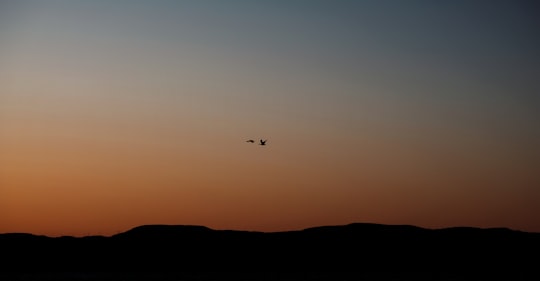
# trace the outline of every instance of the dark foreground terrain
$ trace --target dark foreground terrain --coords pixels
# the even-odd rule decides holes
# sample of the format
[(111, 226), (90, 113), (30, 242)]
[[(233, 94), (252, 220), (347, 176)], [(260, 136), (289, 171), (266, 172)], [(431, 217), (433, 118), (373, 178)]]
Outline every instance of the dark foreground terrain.
[(440, 229), (427, 229), (411, 226), (356, 223), (348, 225), (316, 227), (298, 231), (276, 232), (255, 232), (224, 230), (214, 230), (201, 226), (167, 225), (149, 225), (137, 227), (126, 232), (108, 237), (100, 236), (78, 237), (50, 237), (16, 233), (0, 234), (1, 280), (103, 280), (107, 281), (128, 280), (361, 280), (540, 280), (540, 233), (530, 233), (501, 228), (486, 229), (463, 227)]

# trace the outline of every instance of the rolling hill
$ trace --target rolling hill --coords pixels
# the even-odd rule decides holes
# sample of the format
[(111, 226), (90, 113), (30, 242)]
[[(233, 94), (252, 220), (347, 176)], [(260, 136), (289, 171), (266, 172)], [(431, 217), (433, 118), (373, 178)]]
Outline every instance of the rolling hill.
[(51, 237), (22, 233), (10, 233), (0, 234), (0, 247), (3, 258), (1, 272), (222, 272), (311, 272), (371, 274), (427, 274), (441, 276), (460, 276), (473, 274), (502, 278), (510, 277), (514, 280), (539, 280), (538, 266), (540, 262), (540, 233), (523, 232), (504, 228), (488, 228), (458, 227), (438, 229), (429, 229), (408, 225), (389, 225), (365, 223), (355, 223), (347, 225), (323, 226), (294, 231), (274, 232), (257, 232), (233, 230), (215, 230), (203, 226), (183, 225), (143, 225), (112, 236), (62, 237)]

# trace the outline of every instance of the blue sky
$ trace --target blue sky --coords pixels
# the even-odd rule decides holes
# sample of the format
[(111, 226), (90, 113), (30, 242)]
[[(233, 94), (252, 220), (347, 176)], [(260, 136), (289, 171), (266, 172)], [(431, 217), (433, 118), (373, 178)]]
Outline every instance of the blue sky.
[[(460, 225), (512, 227), (539, 231), (538, 218), (540, 148), (540, 87), (538, 81), (540, 70), (539, 4), (534, 1), (103, 1), (45, 1), (0, 1), (0, 153), (0, 178), (7, 221), (0, 224), (0, 231), (18, 230), (53, 233), (106, 233), (144, 223), (204, 224), (210, 227), (277, 230), (362, 221), (408, 224), (433, 227)], [(262, 150), (243, 142), (247, 139), (267, 138), (269, 145)], [(25, 212), (30, 205), (48, 219)], [(63, 200), (47, 200), (47, 194), (55, 194)], [(110, 217), (99, 226), (103, 213)], [(67, 211), (80, 215), (60, 216)], [(70, 228), (65, 222), (80, 222)]]

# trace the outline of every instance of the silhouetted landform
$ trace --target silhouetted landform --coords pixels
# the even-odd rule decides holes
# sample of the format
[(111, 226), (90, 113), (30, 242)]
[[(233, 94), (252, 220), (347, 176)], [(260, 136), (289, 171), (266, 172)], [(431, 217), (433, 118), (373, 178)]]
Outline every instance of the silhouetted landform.
[(523, 232), (504, 228), (492, 228), (488, 229), (465, 227), (438, 229), (428, 229), (405, 225), (389, 225), (361, 223), (338, 226), (324, 226), (295, 231), (275, 232), (259, 232), (228, 230), (215, 230), (202, 226), (176, 225), (143, 225), (113, 236), (63, 237), (51, 237), (17, 233), (0, 234), (0, 252), (2, 256), (2, 271), (7, 272), (229, 272), (302, 272), (376, 274), (431, 274), (428, 276), (459, 276), (477, 274), (497, 279), (502, 277), (514, 280), (540, 280), (540, 233)]

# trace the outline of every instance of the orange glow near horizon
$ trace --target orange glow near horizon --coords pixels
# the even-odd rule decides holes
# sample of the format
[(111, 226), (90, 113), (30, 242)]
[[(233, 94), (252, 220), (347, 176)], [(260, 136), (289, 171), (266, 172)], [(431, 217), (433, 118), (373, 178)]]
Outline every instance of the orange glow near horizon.
[[(411, 151), (390, 149), (393, 145), (381, 143), (364, 144), (365, 149), (337, 150), (326, 147), (308, 147), (300, 141), (284, 141), (270, 139), (268, 147), (258, 147), (245, 143), (243, 139), (220, 138), (198, 144), (182, 142), (180, 137), (175, 139), (194, 150), (175, 148), (164, 139), (162, 146), (152, 147), (141, 141), (122, 144), (95, 141), (92, 134), (78, 140), (57, 137), (19, 138), (3, 138), (1, 167), (3, 220), (0, 224), (0, 232), (28, 232), (55, 236), (110, 235), (144, 224), (182, 224), (203, 225), (211, 228), (265, 231), (295, 230), (313, 226), (344, 224), (355, 222), (374, 222), (394, 224), (412, 224), (433, 228), (456, 225), (471, 225), (483, 227), (509, 226), (519, 229), (535, 229), (535, 225), (527, 225), (516, 218), (525, 217), (533, 211), (534, 201), (527, 205), (504, 190), (519, 182), (511, 180), (522, 172), (525, 176), (529, 173), (522, 170), (507, 174), (500, 173), (505, 167), (489, 166), (489, 162), (463, 168), (457, 163), (434, 163), (427, 154), (423, 164), (418, 155), (413, 156)], [(373, 153), (373, 151), (388, 151), (389, 155)], [(522, 177), (523, 185), (531, 181)], [(414, 165), (408, 161), (416, 156)], [(498, 220), (484, 219), (497, 216)], [(460, 186), (459, 191), (452, 186)]]

